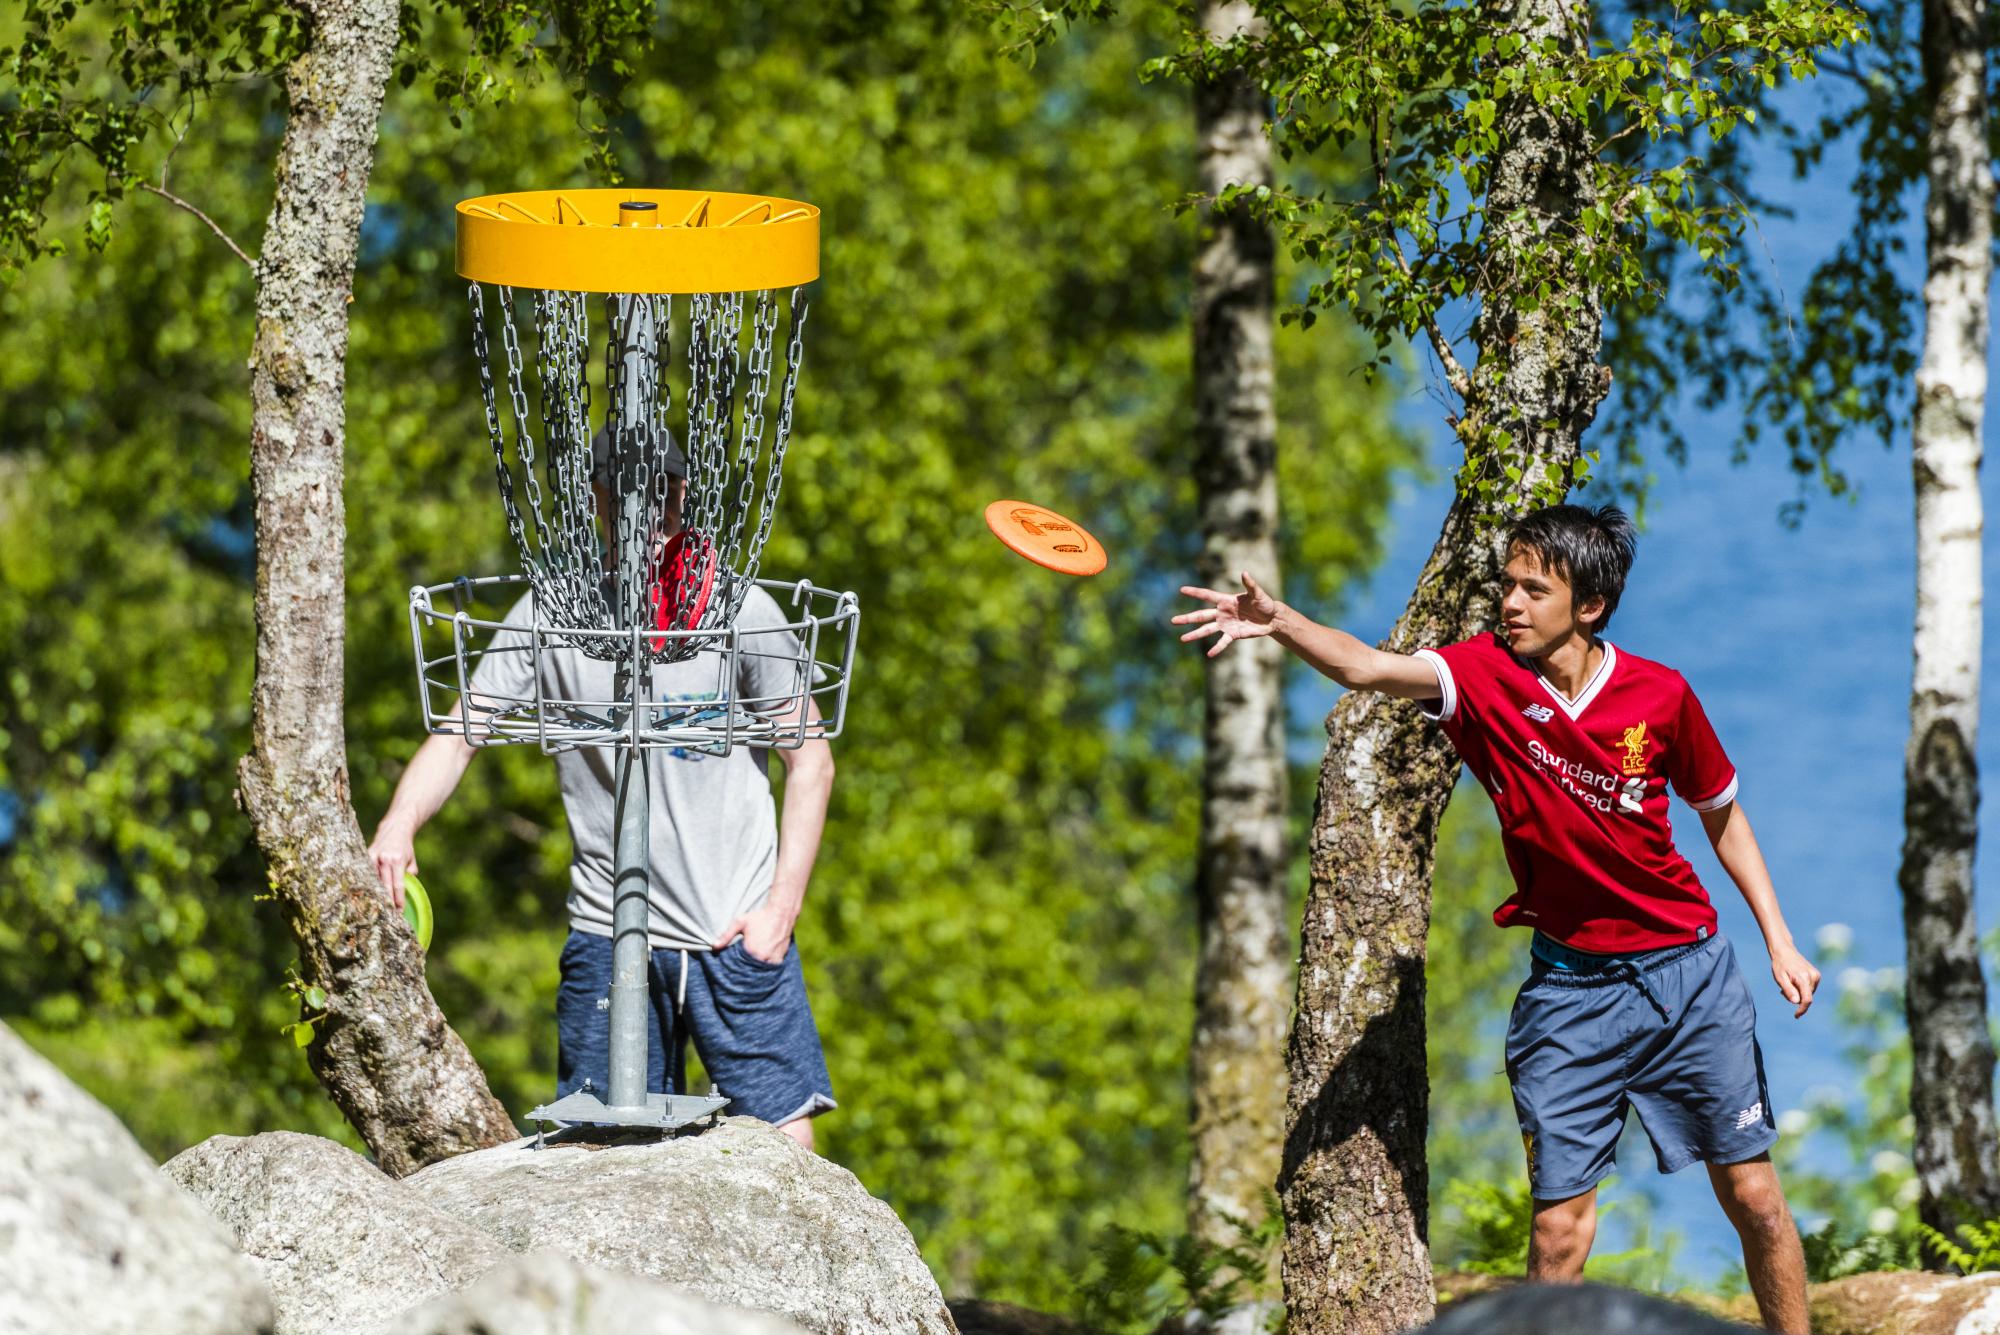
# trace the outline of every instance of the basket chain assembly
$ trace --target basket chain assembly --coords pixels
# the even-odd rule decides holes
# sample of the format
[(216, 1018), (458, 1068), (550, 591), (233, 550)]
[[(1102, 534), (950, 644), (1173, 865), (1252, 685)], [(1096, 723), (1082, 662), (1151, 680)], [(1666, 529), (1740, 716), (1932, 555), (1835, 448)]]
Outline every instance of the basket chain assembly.
[[(542, 442), (538, 450), (512, 288), (496, 287), (510, 422), (503, 416), (490, 355), (484, 284), (469, 284), (474, 349), (503, 508), (547, 626), (627, 629), (656, 617), (649, 630), (715, 630), (732, 626), (754, 581), (773, 525), (790, 435), (808, 304), (803, 287), (793, 288), (775, 424), (766, 442), (779, 320), (778, 293), (755, 292), (745, 347), (745, 293), (693, 293), (688, 301), (685, 448), (687, 483), (680, 561), (669, 571), (659, 568), (671, 501), (666, 455), (673, 449), (673, 305), (670, 295), (606, 295), (605, 386), (614, 465), (607, 498), (591, 487), (590, 320), (587, 293), (537, 290), (533, 295)], [(653, 553), (654, 577), (614, 593), (597, 521), (606, 499), (617, 545)], [(565, 642), (595, 658), (626, 655), (621, 641), (568, 637)], [(696, 651), (692, 641), (653, 637), (649, 656), (670, 661)], [(694, 588), (713, 579), (715, 596), (702, 603)]]

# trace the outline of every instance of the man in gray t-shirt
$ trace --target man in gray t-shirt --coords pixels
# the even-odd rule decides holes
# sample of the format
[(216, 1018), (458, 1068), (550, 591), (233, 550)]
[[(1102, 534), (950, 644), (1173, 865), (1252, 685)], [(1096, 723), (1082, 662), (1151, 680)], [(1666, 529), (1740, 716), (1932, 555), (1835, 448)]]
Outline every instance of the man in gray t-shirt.
[[(721, 756), (677, 749), (647, 750), (651, 787), (649, 935), (653, 949), (707, 950), (763, 901), (773, 882), (778, 856), (778, 829), (764, 750), (740, 746)], [(567, 907), (572, 927), (595, 935), (611, 936), (616, 826), (614, 791), (619, 749), (583, 746), (554, 755), (574, 850)], [(498, 631), (470, 679), (471, 714), (535, 697), (534, 662), (525, 631)], [(544, 645), (542, 657), (543, 696), (567, 701), (609, 701), (619, 698), (615, 663)], [(650, 699), (659, 702), (694, 702), (717, 697), (718, 655), (704, 654), (684, 662), (654, 665)], [(800, 666), (770, 654), (744, 653), (735, 689), (739, 700), (797, 695)], [(736, 622), (745, 631), (784, 626), (788, 621), (773, 598), (761, 588), (750, 590)], [(523, 595), (502, 619), (511, 627), (533, 624), (533, 593)], [(746, 639), (749, 648), (768, 637)]]
[[(792, 935), (818, 849), (833, 777), (831, 749), (823, 739), (779, 751), (787, 770), (781, 840), (763, 750), (739, 746), (724, 757), (662, 748), (645, 752), (650, 774), (651, 1090), (683, 1089), (685, 1044), (691, 1038), (709, 1074), (737, 1112), (770, 1120), (810, 1149), (812, 1117), (835, 1106)], [(608, 1089), (608, 1009), (615, 840), (614, 785), (618, 751), (584, 746), (555, 755), (573, 849), (567, 905), (571, 931), (561, 959), (558, 1097), (580, 1088)], [(384, 887), (400, 908), (403, 872), (415, 870), (414, 835), (452, 793), (477, 750), (456, 734), (437, 734), (424, 741), (402, 778), (369, 850)], [(497, 632), (468, 685), (472, 711), (535, 696), (535, 663), (523, 631)], [(540, 658), (544, 697), (576, 701), (614, 699), (615, 665), (545, 644)], [(718, 656), (705, 654), (683, 663), (654, 665), (651, 698), (661, 702), (713, 698), (718, 685)], [(797, 692), (800, 665), (781, 656), (746, 653), (739, 659), (738, 698), (783, 697)], [(745, 630), (783, 626), (790, 620), (766, 592), (752, 588), (736, 621)], [(684, 463), (670, 453), (671, 513), (676, 526), (685, 491)], [(511, 626), (533, 624), (532, 594), (527, 594), (502, 619)], [(600, 478), (610, 452), (599, 434)], [(598, 513), (608, 513), (608, 499), (600, 486)]]

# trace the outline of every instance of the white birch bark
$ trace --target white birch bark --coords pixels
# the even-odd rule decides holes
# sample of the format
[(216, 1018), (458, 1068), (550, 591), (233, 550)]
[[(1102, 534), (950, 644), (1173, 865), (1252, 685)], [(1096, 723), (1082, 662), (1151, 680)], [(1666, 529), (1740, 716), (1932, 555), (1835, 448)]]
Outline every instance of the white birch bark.
[[(1193, 1129), (1188, 1220), (1194, 1237), (1223, 1246), (1241, 1241), (1238, 1224), (1259, 1220), (1279, 1169), (1285, 1102), (1284, 1044), (1292, 966), (1286, 926), (1286, 769), (1281, 648), (1271, 639), (1248, 640), (1206, 663), (1203, 799), (1197, 889), (1200, 934), (1191, 1068)], [(1239, 209), (1204, 208), (1194, 274), (1193, 344), (1202, 580), (1212, 587), (1234, 587), (1240, 571), (1250, 571), (1275, 594), (1279, 585), (1273, 338), (1274, 242), (1268, 228)], [(1270, 184), (1271, 160), (1264, 95), (1241, 72), (1195, 90), (1200, 190), (1211, 198), (1230, 185)], [(1204, 0), (1197, 16), (1203, 32), (1218, 43), (1262, 26), (1245, 0)]]
[(1921, 1219), (1949, 1234), (1960, 1224), (2000, 1213), (1992, 1090), (1995, 1056), (1987, 1025), (1986, 990), (1978, 952), (1974, 881), (1979, 786), (1976, 756), (1981, 671), (1983, 512), (1980, 490), (1994, 184), (1987, 134), (1983, 0), (1925, 0), (1922, 39), (1928, 107), (1925, 326), (1912, 442), (1917, 556), (1910, 737), (1906, 753), (1906, 836), (1899, 879), (1903, 894), (1908, 968), (1906, 1002), (1913, 1052), (1912, 1104)]

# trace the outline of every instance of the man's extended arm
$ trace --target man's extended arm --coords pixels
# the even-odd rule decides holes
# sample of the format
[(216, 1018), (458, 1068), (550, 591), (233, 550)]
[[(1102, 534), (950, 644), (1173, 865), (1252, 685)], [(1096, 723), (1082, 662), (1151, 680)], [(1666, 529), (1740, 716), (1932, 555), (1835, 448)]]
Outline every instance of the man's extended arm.
[(459, 733), (432, 734), (418, 749), (399, 781), (390, 806), (379, 824), (368, 853), (395, 907), (402, 908), (404, 873), (417, 871), (414, 849), (414, 834), (440, 809), (459, 782), (476, 751)]
[(1735, 883), (1755, 917), (1764, 936), (1772, 964), (1772, 974), (1784, 996), (1797, 1007), (1794, 1018), (1805, 1015), (1822, 974), (1797, 949), (1779, 907), (1775, 890), (1751, 826), (1739, 803), (1732, 801), (1714, 810), (1700, 813), (1704, 828), (1725, 870)]
[[(787, 770), (773, 886), (763, 905), (731, 922), (714, 944), (718, 950), (741, 934), (746, 952), (768, 963), (781, 962), (786, 955), (819, 849), (835, 771), (830, 745), (823, 739), (813, 739), (796, 748), (778, 750)], [(821, 717), (816, 704), (808, 701), (807, 718), (815, 722)]]
[(1378, 650), (1346, 632), (1315, 622), (1269, 596), (1246, 571), (1241, 577), (1245, 592), (1232, 595), (1186, 585), (1179, 591), (1210, 606), (1173, 617), (1173, 624), (1195, 626), (1180, 638), (1186, 643), (1215, 635), (1221, 636), (1207, 654), (1215, 657), (1236, 640), (1268, 636), (1322, 674), (1349, 689), (1367, 689), (1409, 699), (1435, 699), (1441, 694), (1437, 670), (1419, 658)]

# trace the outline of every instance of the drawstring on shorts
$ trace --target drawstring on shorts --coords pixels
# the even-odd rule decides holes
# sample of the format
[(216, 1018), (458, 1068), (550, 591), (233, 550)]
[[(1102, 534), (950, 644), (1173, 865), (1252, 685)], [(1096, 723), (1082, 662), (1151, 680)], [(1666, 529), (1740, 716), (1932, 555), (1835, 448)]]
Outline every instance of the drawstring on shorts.
[[(1602, 986), (1614, 983), (1630, 983), (1659, 1015), (1663, 1023), (1671, 1023), (1672, 1018), (1666, 1005), (1648, 984), (1647, 975), (1684, 958), (1722, 938), (1705, 934), (1701, 939), (1683, 946), (1665, 948), (1636, 957), (1613, 958), (1586, 969), (1560, 967), (1537, 955), (1534, 960), (1535, 976), (1532, 981), (1537, 985), (1548, 984), (1560, 987), (1583, 988)], [(1583, 954), (1554, 944), (1574, 958)]]
[(1631, 960), (1618, 960), (1605, 970), (1606, 975), (1630, 982), (1659, 1014), (1663, 1022), (1670, 1022), (1671, 1018), (1666, 1007), (1647, 985), (1644, 972)]

